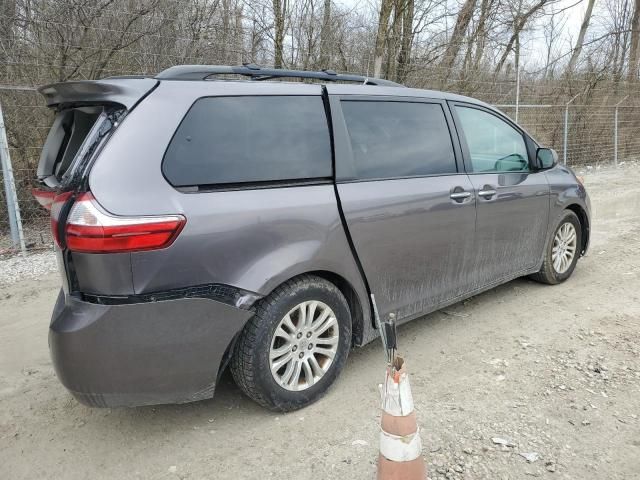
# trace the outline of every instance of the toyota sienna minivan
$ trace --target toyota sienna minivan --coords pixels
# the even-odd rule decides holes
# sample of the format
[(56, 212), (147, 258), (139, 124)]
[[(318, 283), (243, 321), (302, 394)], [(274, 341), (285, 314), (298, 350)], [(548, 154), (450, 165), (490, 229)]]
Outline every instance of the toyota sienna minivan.
[(176, 66), (151, 77), (115, 77), (94, 81), (72, 81), (44, 86), (40, 91), (56, 115), (42, 152), (34, 194), (49, 210), (63, 284), (50, 323), (49, 346), (58, 378), (80, 402), (92, 406), (130, 406), (194, 401), (212, 397), (219, 375), (228, 365), (242, 392), (269, 409), (286, 411), (304, 407), (319, 398), (338, 376), (352, 347), (362, 346), (379, 336), (372, 315), (371, 293), (383, 318), (393, 312), (401, 324), (526, 274), (546, 284), (559, 284), (570, 276), (589, 242), (590, 208), (586, 190), (571, 170), (557, 163), (557, 153), (538, 144), (529, 134), (495, 108), (471, 98), (440, 92), (407, 88), (389, 81), (334, 73), (269, 69), (247, 66)]

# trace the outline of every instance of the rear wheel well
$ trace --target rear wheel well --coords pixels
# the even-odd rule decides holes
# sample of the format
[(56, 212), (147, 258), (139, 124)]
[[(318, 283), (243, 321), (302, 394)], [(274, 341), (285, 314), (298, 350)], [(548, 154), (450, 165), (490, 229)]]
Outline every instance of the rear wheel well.
[(326, 271), (309, 271), (308, 274), (320, 277), (330, 282), (336, 286), (344, 296), (350, 309), (352, 324), (352, 346), (362, 344), (364, 322), (362, 308), (357, 294), (355, 290), (349, 282), (341, 276), (332, 272)]
[[(346, 299), (351, 314), (352, 330), (352, 345), (362, 345), (364, 329), (364, 320), (362, 308), (357, 293), (349, 282), (341, 276), (332, 272), (326, 271), (309, 271), (286, 280), (272, 290), (276, 290), (279, 286), (302, 275), (314, 275), (323, 279), (331, 283), (337, 287)], [(242, 331), (242, 328), (234, 337), (228, 346), (223, 356), (219, 366), (217, 382), (219, 380), (223, 372), (229, 364), (234, 351), (236, 342)]]
[(583, 208), (577, 204), (572, 204), (566, 207), (566, 209), (573, 211), (577, 216), (580, 222), (582, 232), (581, 251), (580, 250), (581, 256), (585, 251), (588, 244), (590, 232), (589, 228), (589, 223), (587, 215)]

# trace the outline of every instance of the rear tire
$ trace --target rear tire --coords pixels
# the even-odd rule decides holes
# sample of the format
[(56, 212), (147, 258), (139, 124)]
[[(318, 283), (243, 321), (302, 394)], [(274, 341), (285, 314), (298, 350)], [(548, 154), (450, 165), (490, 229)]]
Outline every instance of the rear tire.
[(345, 364), (351, 345), (351, 317), (348, 305), (343, 295), (335, 285), (319, 277), (311, 275), (302, 275), (281, 285), (269, 295), (258, 302), (254, 314), (239, 336), (230, 365), (231, 371), (236, 383), (245, 394), (261, 405), (271, 410), (285, 412), (302, 408), (318, 400), (332, 384)]
[(581, 252), (582, 244), (582, 231), (580, 222), (576, 214), (570, 210), (565, 210), (557, 224), (547, 244), (544, 259), (541, 270), (530, 277), (539, 282), (552, 285), (561, 283), (568, 279), (572, 274), (574, 270)]

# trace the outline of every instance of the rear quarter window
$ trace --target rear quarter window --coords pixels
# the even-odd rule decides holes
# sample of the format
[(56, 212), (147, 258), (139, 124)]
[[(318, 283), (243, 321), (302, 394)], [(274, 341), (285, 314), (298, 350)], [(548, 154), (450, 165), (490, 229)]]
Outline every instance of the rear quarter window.
[(216, 185), (309, 179), (332, 177), (330, 136), (322, 99), (318, 96), (268, 96), (248, 97), (208, 97), (197, 100), (183, 119), (168, 147), (162, 165), (163, 174), (173, 186)]

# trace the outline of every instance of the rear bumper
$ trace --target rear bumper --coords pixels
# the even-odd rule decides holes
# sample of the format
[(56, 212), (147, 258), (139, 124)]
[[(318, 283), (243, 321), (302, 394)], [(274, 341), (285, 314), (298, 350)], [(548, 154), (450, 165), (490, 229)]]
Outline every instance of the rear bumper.
[(52, 316), (49, 334), (49, 346), (54, 368), (62, 384), (84, 405), (99, 407), (134, 406), (168, 403), (183, 403), (212, 397), (218, 372), (224, 353), (234, 337), (252, 315), (251, 311), (206, 298), (189, 298), (119, 305), (103, 305), (82, 301), (61, 291)]

